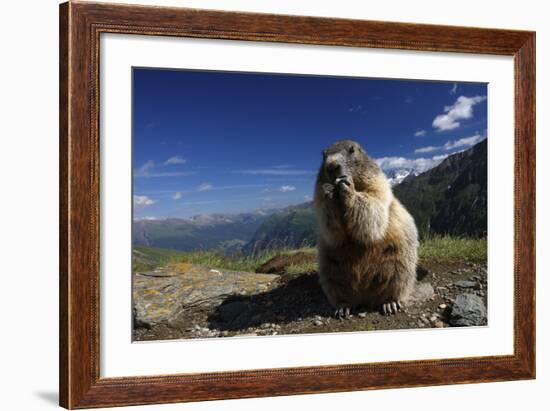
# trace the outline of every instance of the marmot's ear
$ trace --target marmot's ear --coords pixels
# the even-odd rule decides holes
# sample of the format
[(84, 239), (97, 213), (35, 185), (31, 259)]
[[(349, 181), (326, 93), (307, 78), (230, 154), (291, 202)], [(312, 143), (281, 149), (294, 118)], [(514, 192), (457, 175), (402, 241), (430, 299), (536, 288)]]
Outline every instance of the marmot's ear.
[(328, 155), (328, 153), (326, 149), (322, 150), (322, 155), (324, 159), (326, 159)]

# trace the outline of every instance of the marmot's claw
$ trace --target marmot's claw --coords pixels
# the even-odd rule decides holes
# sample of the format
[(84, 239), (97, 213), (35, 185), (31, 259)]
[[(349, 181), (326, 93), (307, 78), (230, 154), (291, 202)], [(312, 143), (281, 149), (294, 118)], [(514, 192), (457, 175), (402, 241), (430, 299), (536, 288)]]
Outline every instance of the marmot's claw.
[(382, 311), (384, 315), (390, 315), (395, 314), (400, 311), (402, 311), (403, 307), (402, 303), (398, 301), (394, 301), (392, 302), (383, 304), (382, 307)]
[(337, 319), (346, 319), (350, 317), (351, 313), (351, 311), (349, 307), (341, 307), (337, 309), (334, 314)]

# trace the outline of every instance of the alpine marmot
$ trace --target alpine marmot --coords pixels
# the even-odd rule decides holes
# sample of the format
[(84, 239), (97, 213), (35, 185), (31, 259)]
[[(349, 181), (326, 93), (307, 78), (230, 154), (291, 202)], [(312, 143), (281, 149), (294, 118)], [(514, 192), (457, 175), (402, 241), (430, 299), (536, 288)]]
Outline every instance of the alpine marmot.
[(380, 309), (386, 314), (392, 314), (401, 309), (415, 285), (417, 260), (418, 236), (414, 220), (404, 207), (393, 195), (390, 184), (382, 170), (357, 142), (345, 140), (337, 142), (323, 151), (323, 161), (317, 177), (314, 202), (320, 226), (318, 243), (320, 284), (329, 301), (336, 309), (336, 316), (349, 315), (350, 308), (358, 306)]

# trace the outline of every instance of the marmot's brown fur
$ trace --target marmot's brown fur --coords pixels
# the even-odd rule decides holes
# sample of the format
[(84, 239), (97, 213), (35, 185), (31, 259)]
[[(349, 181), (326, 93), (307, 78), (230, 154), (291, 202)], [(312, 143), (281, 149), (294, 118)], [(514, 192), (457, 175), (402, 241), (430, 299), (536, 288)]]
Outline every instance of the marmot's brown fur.
[(319, 218), (319, 264), (320, 284), (329, 301), (337, 310), (337, 315), (348, 314), (351, 307), (362, 306), (381, 309), (387, 314), (396, 312), (407, 301), (416, 281), (418, 237), (414, 220), (404, 207), (393, 195), (389, 182), (375, 161), (371, 159), (358, 143), (345, 139), (334, 144), (323, 152), (324, 158), (317, 177), (314, 203)]

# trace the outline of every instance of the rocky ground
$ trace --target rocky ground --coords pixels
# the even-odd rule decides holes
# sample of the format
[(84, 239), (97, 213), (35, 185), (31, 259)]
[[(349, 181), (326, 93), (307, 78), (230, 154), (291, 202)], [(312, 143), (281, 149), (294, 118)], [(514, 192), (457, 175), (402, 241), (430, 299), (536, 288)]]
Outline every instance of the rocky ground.
[(318, 285), (317, 273), (285, 274), (285, 268), (299, 257), (292, 257), (292, 261), (277, 257), (257, 270), (268, 273), (255, 273), (213, 269), (197, 265), (182, 263), (171, 265), (148, 272), (134, 273), (134, 339), (139, 341), (172, 339), (264, 335), (300, 334), (418, 328), (440, 328), (452, 326), (472, 326), (487, 325), (486, 307), (487, 273), (485, 265), (454, 261), (423, 263), (419, 272), (419, 280), (412, 301), (403, 312), (389, 316), (359, 308), (354, 310), (348, 319), (335, 319), (334, 309), (330, 306)]

